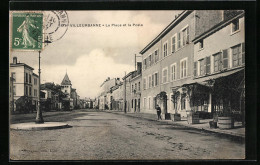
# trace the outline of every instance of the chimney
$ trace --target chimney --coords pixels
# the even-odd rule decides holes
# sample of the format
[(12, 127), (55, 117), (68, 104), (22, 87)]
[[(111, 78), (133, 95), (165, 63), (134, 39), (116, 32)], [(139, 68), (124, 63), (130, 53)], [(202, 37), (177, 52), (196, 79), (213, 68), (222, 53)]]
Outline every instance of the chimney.
[(142, 62), (137, 62), (137, 74), (141, 74), (142, 68)]
[(13, 64), (17, 64), (17, 57), (13, 57)]

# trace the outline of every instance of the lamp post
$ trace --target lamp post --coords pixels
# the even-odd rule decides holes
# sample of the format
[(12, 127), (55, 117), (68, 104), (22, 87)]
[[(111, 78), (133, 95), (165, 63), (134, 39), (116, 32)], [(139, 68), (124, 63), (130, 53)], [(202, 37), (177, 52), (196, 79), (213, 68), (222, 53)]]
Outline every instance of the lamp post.
[(39, 76), (39, 83), (38, 81), (39, 86), (38, 84), (39, 89), (38, 96), (38, 100), (37, 113), (35, 122), (36, 124), (40, 124), (44, 123), (43, 117), (42, 116), (42, 112), (40, 108), (40, 83), (41, 85), (40, 76), (41, 72), (40, 65), (40, 57), (41, 59), (40, 55), (41, 51), (39, 51), (39, 68), (38, 72)]

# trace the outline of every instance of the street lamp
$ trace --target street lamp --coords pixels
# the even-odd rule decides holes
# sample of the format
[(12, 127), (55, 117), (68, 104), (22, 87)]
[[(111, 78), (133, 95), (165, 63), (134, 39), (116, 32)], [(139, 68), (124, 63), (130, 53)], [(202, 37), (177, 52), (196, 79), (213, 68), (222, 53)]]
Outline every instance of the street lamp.
[(38, 100), (37, 113), (35, 123), (38, 124), (43, 124), (44, 122), (42, 115), (42, 112), (40, 108), (40, 83), (41, 85), (40, 76), (41, 72), (40, 65), (40, 55), (41, 51), (39, 51), (39, 68), (38, 72), (39, 76), (39, 83), (38, 81), (39, 86), (38, 84), (39, 89), (38, 96)]

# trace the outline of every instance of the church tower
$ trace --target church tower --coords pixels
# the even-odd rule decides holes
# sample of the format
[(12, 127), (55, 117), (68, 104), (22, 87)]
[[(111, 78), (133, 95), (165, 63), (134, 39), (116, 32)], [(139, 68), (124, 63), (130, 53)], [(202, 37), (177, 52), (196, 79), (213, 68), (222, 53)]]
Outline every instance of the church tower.
[(67, 73), (67, 71), (61, 83), (61, 89), (63, 93), (68, 94), (69, 99), (70, 98), (72, 86), (71, 81), (70, 81), (68, 76)]

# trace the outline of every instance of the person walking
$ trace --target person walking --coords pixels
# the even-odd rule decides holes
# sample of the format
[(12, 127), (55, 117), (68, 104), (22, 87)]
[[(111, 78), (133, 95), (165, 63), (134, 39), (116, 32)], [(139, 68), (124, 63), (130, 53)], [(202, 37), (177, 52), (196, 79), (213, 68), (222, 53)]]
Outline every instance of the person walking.
[(161, 109), (157, 103), (156, 108), (157, 112), (158, 120), (161, 119), (162, 121), (161, 114)]

